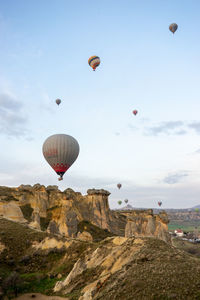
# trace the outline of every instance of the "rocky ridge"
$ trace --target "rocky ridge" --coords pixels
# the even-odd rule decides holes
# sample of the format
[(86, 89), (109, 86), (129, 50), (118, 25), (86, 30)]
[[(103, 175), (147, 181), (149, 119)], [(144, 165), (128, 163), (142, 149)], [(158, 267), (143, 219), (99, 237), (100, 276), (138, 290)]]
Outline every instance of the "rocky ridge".
[(163, 212), (158, 215), (154, 215), (152, 210), (122, 211), (110, 211), (108, 199), (110, 193), (105, 190), (89, 189), (86, 196), (69, 188), (61, 192), (57, 186), (44, 186), (36, 183), (34, 186), (24, 185), (14, 188), (4, 187), (0, 187), (0, 216), (18, 222), (27, 222), (31, 228), (46, 230), (47, 232), (73, 238), (77, 236), (92, 240), (87, 233), (87, 228), (84, 229), (85, 233), (79, 232), (79, 223), (83, 221), (87, 221), (91, 224), (112, 233), (116, 235), (130, 237), (134, 235), (141, 236), (154, 236), (169, 242), (169, 236), (167, 232), (167, 228), (168, 220), (167, 215)]

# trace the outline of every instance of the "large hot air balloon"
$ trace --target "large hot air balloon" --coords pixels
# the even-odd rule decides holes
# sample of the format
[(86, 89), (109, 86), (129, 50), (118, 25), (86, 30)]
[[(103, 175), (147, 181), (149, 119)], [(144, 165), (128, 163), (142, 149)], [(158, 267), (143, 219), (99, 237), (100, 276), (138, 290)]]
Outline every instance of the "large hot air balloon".
[(94, 72), (95, 70), (100, 64), (100, 58), (97, 56), (92, 56), (88, 59), (88, 63), (93, 69)]
[(122, 184), (118, 183), (117, 186), (119, 190), (122, 186)]
[(56, 134), (51, 136), (46, 139), (43, 145), (43, 154), (45, 158), (50, 165), (59, 176), (60, 174), (59, 180), (62, 180), (63, 174), (67, 171), (77, 158), (79, 154), (79, 145), (75, 138), (69, 135), (63, 134)]
[(177, 29), (178, 29), (178, 25), (175, 23), (173, 23), (169, 25), (169, 30), (174, 34)]
[(137, 115), (138, 111), (137, 110), (133, 110), (133, 114), (136, 115)]
[(158, 201), (159, 208), (160, 206), (161, 208), (162, 202), (163, 201)]
[(56, 99), (55, 101), (57, 105), (60, 105), (61, 101), (60, 99)]
[(128, 203), (128, 199), (126, 199), (123, 201), (127, 204)]
[(118, 204), (121, 205), (122, 203), (121, 199), (119, 202), (118, 200)]

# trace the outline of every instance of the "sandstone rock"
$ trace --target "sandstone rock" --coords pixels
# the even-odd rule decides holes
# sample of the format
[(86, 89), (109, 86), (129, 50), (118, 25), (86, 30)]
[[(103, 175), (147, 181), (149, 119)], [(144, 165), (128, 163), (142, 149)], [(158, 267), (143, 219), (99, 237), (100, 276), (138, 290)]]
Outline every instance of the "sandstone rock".
[(92, 188), (94, 189), (88, 189), (87, 192), (88, 195), (104, 195), (109, 196), (110, 194), (111, 193), (103, 189), (96, 189)]
[(64, 247), (66, 249), (74, 243), (76, 243), (76, 241), (70, 240), (65, 241), (59, 240), (58, 240), (55, 238), (51, 238), (47, 237), (39, 243), (37, 242), (33, 243), (32, 246), (35, 250), (43, 250), (58, 249), (62, 249)]
[[(84, 300), (89, 299), (94, 299), (94, 295), (96, 291), (98, 283), (102, 284), (102, 282), (106, 280), (113, 274), (121, 270), (124, 266), (128, 264), (134, 260), (134, 254), (138, 252), (143, 246), (144, 243), (141, 239), (138, 244), (133, 237), (128, 239), (119, 237), (117, 238), (108, 238), (104, 244), (103, 244), (93, 252), (85, 255), (86, 256), (78, 260), (75, 264), (72, 270), (68, 275), (64, 281), (58, 281), (54, 288), (54, 292), (57, 292), (63, 290), (72, 283), (75, 278), (82, 273), (87, 269), (95, 268), (100, 267), (101, 272), (98, 276), (100, 279), (91, 283), (85, 287), (82, 291), (83, 294), (80, 299)], [(128, 251), (126, 250), (128, 246)]]
[(145, 236), (155, 236), (167, 242), (170, 242), (170, 237), (168, 233), (168, 226), (167, 228), (168, 218), (167, 220), (166, 215), (164, 212), (161, 216), (159, 215), (153, 215), (152, 209), (147, 211), (132, 211), (124, 212), (122, 213), (127, 215), (127, 223), (125, 229), (125, 237), (140, 236), (140, 235)]
[(49, 224), (47, 231), (51, 233), (58, 233), (64, 236), (69, 237), (76, 237), (77, 231), (77, 223), (78, 225), (77, 215), (74, 210), (71, 209), (70, 202), (69, 205), (68, 205), (61, 207), (56, 208), (52, 213), (52, 219), (50, 223)]
[(117, 245), (121, 245), (127, 241), (127, 238), (125, 237), (121, 237), (117, 236), (119, 237), (111, 238), (113, 244)]
[(54, 221), (50, 221), (49, 226), (48, 224), (47, 232), (54, 234), (59, 234), (59, 231), (57, 223)]
[(38, 211), (37, 208), (34, 212), (33, 210), (32, 217), (32, 222), (30, 223), (29, 224), (30, 227), (38, 230), (41, 230), (40, 223), (40, 216)]
[(93, 241), (92, 235), (88, 232), (86, 231), (81, 232), (83, 233), (79, 232), (78, 231), (77, 238), (84, 241), (90, 241), (88, 242)]
[(50, 185), (48, 186), (47, 186), (46, 190), (49, 191), (53, 191), (51, 190), (58, 191), (59, 190), (57, 185)]
[(5, 218), (11, 220), (22, 223), (26, 223), (27, 222), (24, 218), (21, 210), (19, 206), (18, 206), (14, 203), (8, 203), (0, 202), (0, 216)]

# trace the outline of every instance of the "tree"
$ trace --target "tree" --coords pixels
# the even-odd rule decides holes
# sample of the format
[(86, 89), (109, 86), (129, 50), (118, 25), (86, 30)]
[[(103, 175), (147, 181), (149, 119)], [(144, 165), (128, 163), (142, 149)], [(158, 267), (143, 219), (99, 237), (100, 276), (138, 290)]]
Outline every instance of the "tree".
[(4, 291), (6, 295), (8, 291), (13, 291), (15, 295), (16, 298), (18, 295), (19, 290), (22, 284), (22, 280), (20, 276), (17, 272), (13, 271), (15, 272), (13, 272), (3, 281), (2, 285), (3, 291)]

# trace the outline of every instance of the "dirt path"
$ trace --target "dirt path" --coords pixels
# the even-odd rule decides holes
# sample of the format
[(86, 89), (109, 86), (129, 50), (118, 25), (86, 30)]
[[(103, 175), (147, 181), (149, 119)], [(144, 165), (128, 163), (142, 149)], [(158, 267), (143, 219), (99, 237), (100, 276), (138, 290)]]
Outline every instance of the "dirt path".
[(49, 296), (43, 295), (39, 293), (28, 293), (26, 294), (25, 294), (13, 299), (14, 300), (31, 300), (29, 299), (35, 300), (33, 299), (38, 300), (62, 300), (66, 299), (64, 300), (69, 300), (69, 298), (65, 298), (57, 296)]

